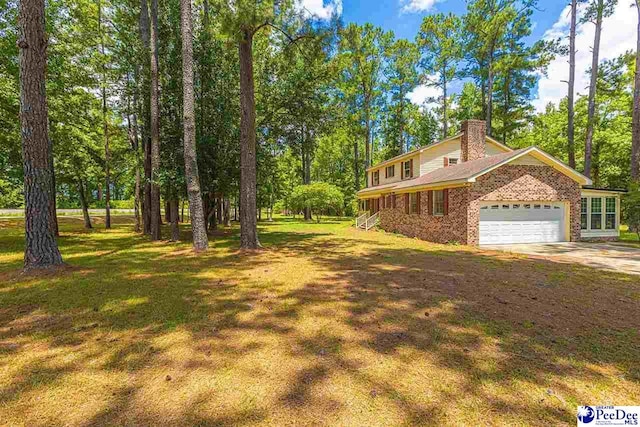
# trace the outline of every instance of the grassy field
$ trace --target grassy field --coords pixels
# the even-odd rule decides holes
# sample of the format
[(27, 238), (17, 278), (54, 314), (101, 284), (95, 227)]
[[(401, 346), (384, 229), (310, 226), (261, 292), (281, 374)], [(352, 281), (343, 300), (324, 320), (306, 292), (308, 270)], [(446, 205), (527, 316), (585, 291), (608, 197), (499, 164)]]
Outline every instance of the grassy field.
[(595, 270), (586, 267), (464, 247), (438, 245), (380, 232), (361, 232), (350, 227), (350, 222), (334, 220), (319, 224), (282, 219), (259, 225), (264, 251), (239, 253), (237, 228), (219, 231), (213, 238), (212, 249), (203, 255), (192, 255), (189, 243), (153, 243), (133, 232), (129, 217), (115, 217), (115, 229), (93, 231), (83, 231), (81, 219), (62, 217), (60, 246), (68, 268), (55, 274), (30, 276), (21, 274), (23, 235), (21, 219), (0, 219), (0, 424), (13, 425), (335, 425), (574, 425), (577, 404), (631, 405), (640, 403), (640, 283), (638, 277)]
[(623, 224), (620, 228), (620, 240), (625, 243), (632, 243), (640, 246), (640, 242), (638, 236), (638, 234), (634, 232), (630, 232), (628, 229), (628, 226), (624, 225)]

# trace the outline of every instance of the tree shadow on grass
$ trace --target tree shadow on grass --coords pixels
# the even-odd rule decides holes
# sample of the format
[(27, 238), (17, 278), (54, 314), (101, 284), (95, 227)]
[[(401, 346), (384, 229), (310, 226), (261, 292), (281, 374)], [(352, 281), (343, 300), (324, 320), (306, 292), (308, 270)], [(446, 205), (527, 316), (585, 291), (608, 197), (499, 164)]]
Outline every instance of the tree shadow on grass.
[[(295, 290), (289, 297), (298, 300), (299, 311), (308, 311), (336, 299), (349, 302), (343, 316), (345, 324), (360, 334), (359, 348), (397, 359), (407, 352), (413, 356), (428, 355), (438, 367), (464, 379), (457, 394), (441, 394), (439, 408), (453, 405), (471, 397), (489, 403), (489, 411), (517, 414), (519, 421), (540, 418), (556, 422), (571, 421), (576, 404), (589, 400), (589, 393), (574, 384), (579, 383), (586, 388), (593, 384), (613, 388), (616, 381), (604, 366), (613, 367), (631, 388), (621, 392), (623, 400), (630, 403), (638, 397), (640, 381), (640, 351), (639, 319), (629, 313), (639, 312), (640, 283), (633, 276), (605, 273), (584, 267), (462, 249), (454, 252), (445, 247), (441, 250), (420, 251), (384, 248), (356, 257), (316, 254), (315, 260), (334, 273), (327, 281)], [(515, 382), (523, 382), (538, 390), (539, 402), (512, 402), (491, 393), (485, 389), (510, 387)], [(340, 353), (328, 352), (338, 370), (347, 370), (374, 390), (384, 390), (389, 396), (398, 392), (353, 369)], [(405, 408), (412, 413), (411, 422), (425, 421), (422, 416), (430, 412), (429, 423), (446, 422), (446, 416), (440, 419), (433, 407)], [(303, 348), (312, 348), (310, 355), (327, 342), (326, 336), (313, 345), (305, 344)], [(412, 397), (404, 395), (393, 399), (401, 406)], [(481, 348), (489, 343), (496, 349), (491, 351)]]
[[(174, 245), (158, 244), (114, 230), (89, 241), (71, 236), (62, 240), (80, 268), (51, 279), (17, 279), (0, 286), (0, 365), (5, 368), (0, 397), (12, 421), (33, 424), (197, 424), (201, 425), (282, 424), (441, 424), (457, 420), (465, 423), (572, 424), (576, 405), (599, 399), (631, 404), (640, 394), (640, 343), (638, 318), (640, 287), (637, 278), (578, 266), (451, 246), (436, 245), (375, 233), (347, 232), (338, 236), (324, 231), (284, 232), (275, 227), (263, 230), (261, 237), (267, 249), (248, 254), (235, 251), (237, 229), (214, 241), (209, 253), (191, 255), (188, 242)], [(71, 389), (81, 391), (84, 400), (96, 399), (102, 406), (81, 410)], [(74, 422), (70, 415), (80, 413), (82, 422)]]

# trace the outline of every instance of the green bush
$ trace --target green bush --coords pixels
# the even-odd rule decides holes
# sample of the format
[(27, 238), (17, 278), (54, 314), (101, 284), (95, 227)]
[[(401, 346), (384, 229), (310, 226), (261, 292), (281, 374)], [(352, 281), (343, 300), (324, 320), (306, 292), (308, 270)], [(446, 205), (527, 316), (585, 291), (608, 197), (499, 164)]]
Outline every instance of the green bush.
[(295, 188), (290, 195), (289, 202), (293, 210), (301, 211), (309, 207), (311, 211), (316, 217), (318, 223), (322, 214), (326, 215), (332, 213), (338, 215), (342, 213), (344, 197), (341, 191), (335, 186), (331, 184), (323, 182), (318, 182), (306, 185), (301, 185)]
[(0, 178), (0, 208), (10, 209), (15, 208), (20, 208), (24, 207), (23, 188), (22, 186), (18, 186), (11, 183)]

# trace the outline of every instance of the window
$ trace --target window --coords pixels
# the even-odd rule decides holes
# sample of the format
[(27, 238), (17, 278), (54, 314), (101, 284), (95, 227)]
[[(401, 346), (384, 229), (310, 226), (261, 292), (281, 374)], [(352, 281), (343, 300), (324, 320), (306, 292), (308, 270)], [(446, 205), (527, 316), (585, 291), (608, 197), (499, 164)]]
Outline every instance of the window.
[(392, 199), (393, 196), (389, 195), (387, 195), (385, 201), (385, 208), (389, 209), (393, 208)]
[(410, 161), (403, 162), (402, 164), (403, 170), (403, 172), (402, 179), (409, 178), (412, 176), (412, 160), (408, 160)]
[(591, 230), (597, 230), (602, 229), (602, 198), (591, 198)]
[(499, 205), (492, 205), (491, 208), (492, 210), (497, 209), (499, 209)]
[(388, 178), (393, 178), (395, 174), (395, 165), (390, 165), (392, 166), (387, 166), (385, 170), (385, 177)]
[(513, 207), (513, 209), (519, 209), (520, 207), (520, 205), (518, 204), (514, 204)]
[(588, 210), (587, 212), (588, 204), (588, 199), (586, 198), (581, 198), (581, 229), (585, 231), (588, 227)]
[(439, 216), (440, 215), (444, 215), (444, 191), (442, 190), (435, 190), (437, 191), (433, 191), (433, 215)]
[(416, 193), (410, 193), (409, 196), (409, 212), (410, 214), (414, 214), (418, 213), (418, 194)]
[(608, 230), (616, 230), (616, 198), (612, 197), (607, 197), (605, 203), (606, 209), (605, 228)]
[(510, 205), (506, 204), (504, 204), (503, 206), (502, 204), (502, 209), (510, 209)]
[(379, 185), (379, 171), (374, 171), (372, 175), (372, 185), (375, 186)]
[(454, 165), (458, 164), (458, 159), (456, 158), (449, 158), (449, 165)]
[(544, 209), (549, 209), (547, 210), (551, 209), (551, 205), (544, 205)]
[(529, 204), (524, 204), (523, 207), (524, 205), (524, 209), (531, 209), (531, 205)]

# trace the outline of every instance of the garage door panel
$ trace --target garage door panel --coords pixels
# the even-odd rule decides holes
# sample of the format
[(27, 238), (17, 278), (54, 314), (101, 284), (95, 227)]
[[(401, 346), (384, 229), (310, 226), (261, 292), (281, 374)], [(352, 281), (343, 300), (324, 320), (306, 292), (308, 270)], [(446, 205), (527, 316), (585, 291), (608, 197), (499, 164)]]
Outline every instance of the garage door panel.
[(543, 242), (558, 242), (564, 240), (564, 204), (556, 202), (551, 203), (507, 202), (498, 201), (494, 202), (485, 202), (481, 204), (479, 231), (480, 235), (480, 244), (534, 243)]

